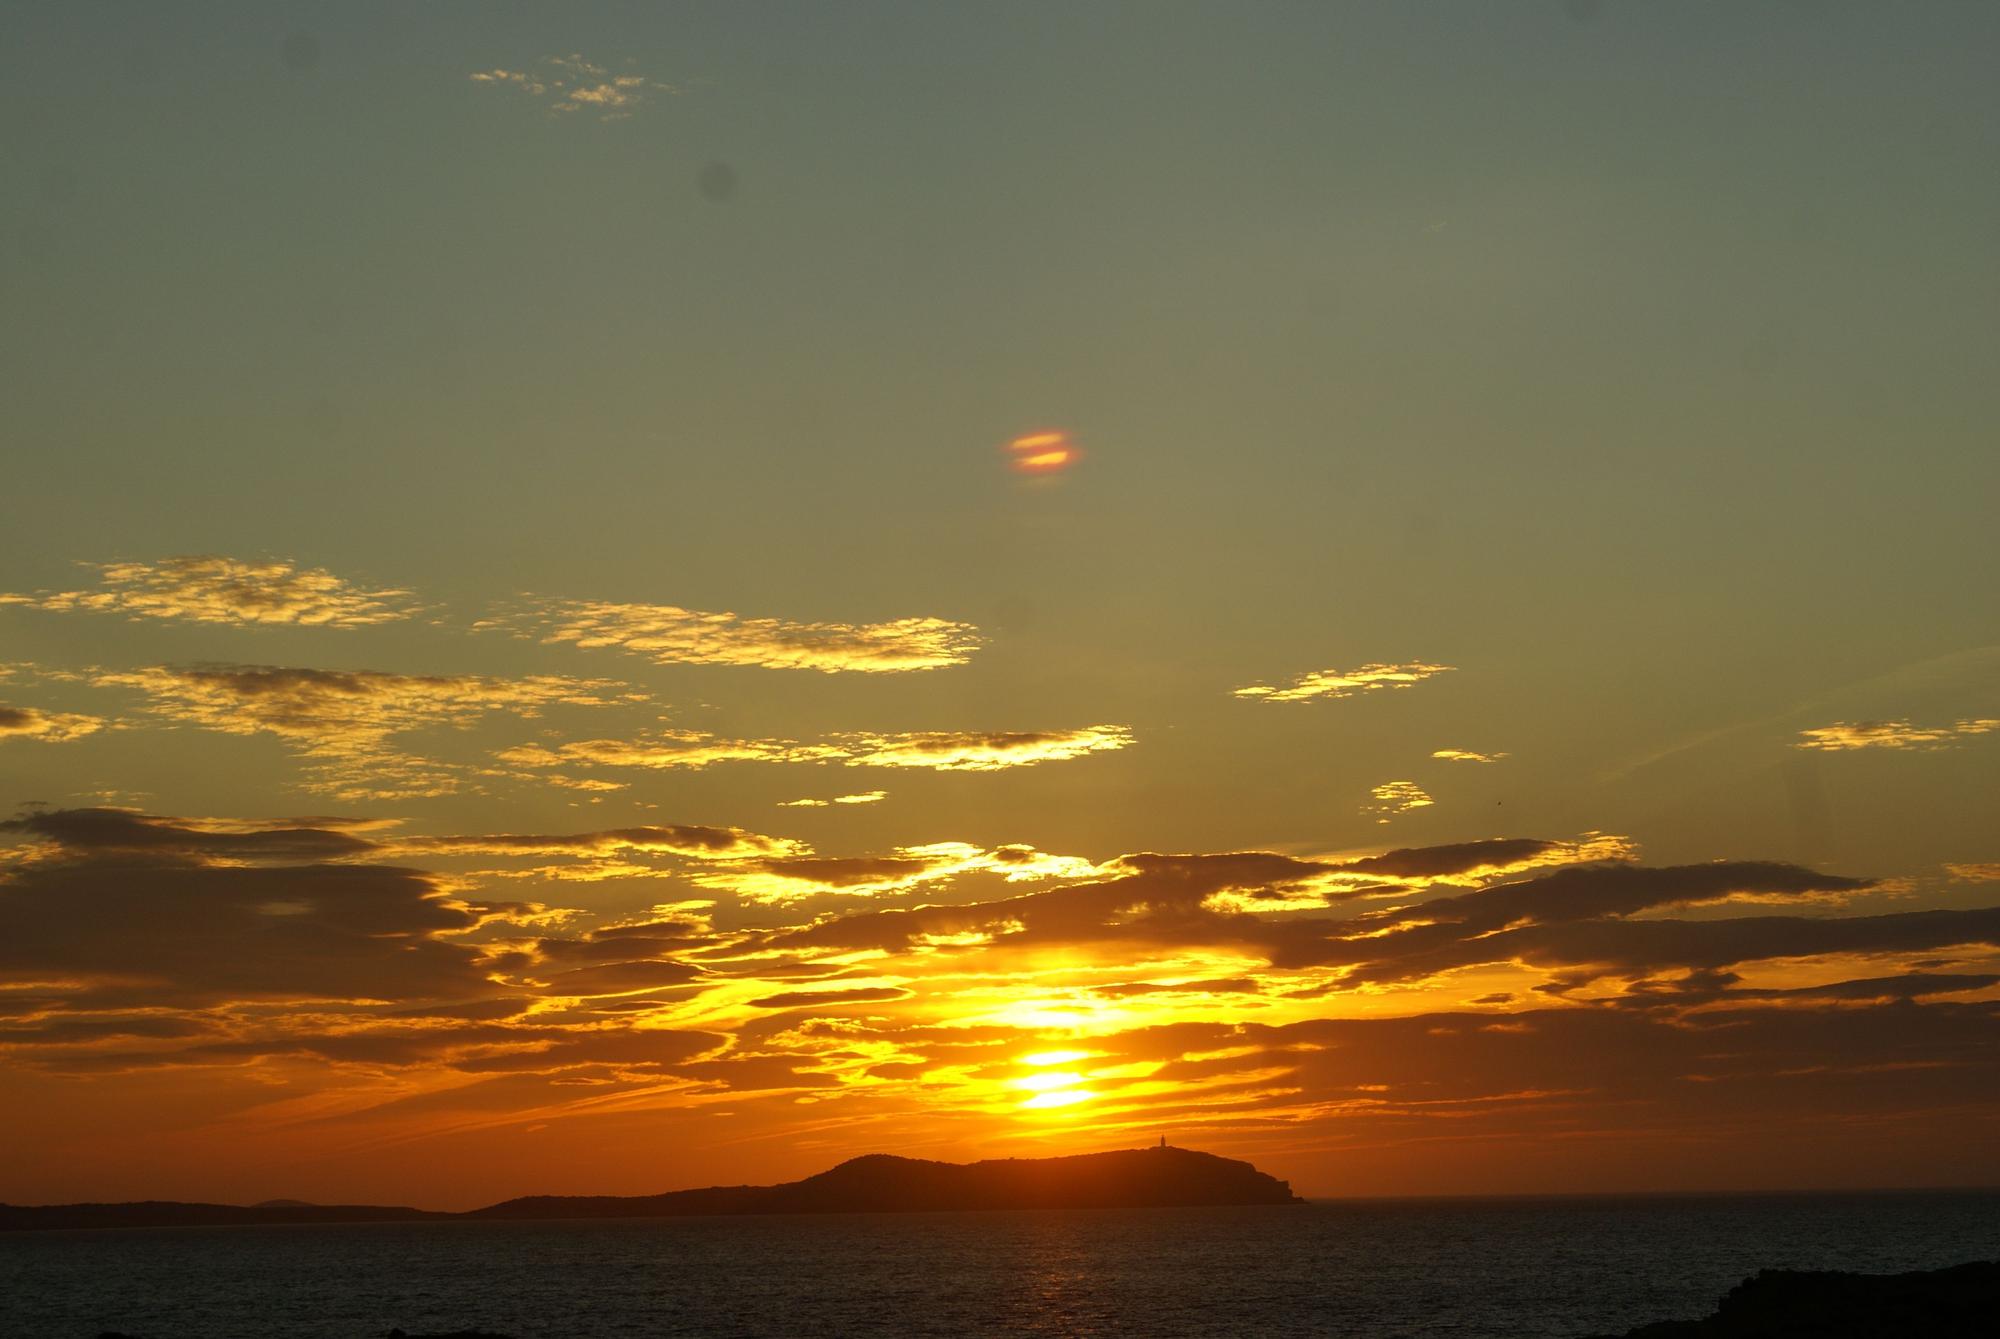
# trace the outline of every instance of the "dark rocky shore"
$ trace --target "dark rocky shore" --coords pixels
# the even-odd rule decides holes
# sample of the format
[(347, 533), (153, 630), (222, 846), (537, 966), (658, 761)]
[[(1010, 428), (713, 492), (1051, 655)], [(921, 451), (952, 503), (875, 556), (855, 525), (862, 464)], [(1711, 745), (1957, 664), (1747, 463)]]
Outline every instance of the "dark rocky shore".
[(2000, 1331), (2000, 1262), (1979, 1262), (1937, 1270), (1892, 1275), (1766, 1270), (1737, 1285), (1723, 1298), (1715, 1314), (1699, 1320), (1656, 1322), (1628, 1331), (1624, 1339), (1983, 1339)]
[(1288, 1185), (1247, 1163), (1197, 1151), (1163, 1147), (1044, 1159), (1011, 1159), (954, 1164), (883, 1155), (858, 1157), (805, 1180), (771, 1186), (714, 1187), (643, 1196), (538, 1196), (513, 1199), (465, 1213), (440, 1213), (392, 1206), (323, 1206), (286, 1201), (247, 1206), (161, 1202), (0, 1207), (0, 1230), (67, 1229), (515, 1219), (612, 1218), (1024, 1209), (1128, 1208), (1296, 1204)]

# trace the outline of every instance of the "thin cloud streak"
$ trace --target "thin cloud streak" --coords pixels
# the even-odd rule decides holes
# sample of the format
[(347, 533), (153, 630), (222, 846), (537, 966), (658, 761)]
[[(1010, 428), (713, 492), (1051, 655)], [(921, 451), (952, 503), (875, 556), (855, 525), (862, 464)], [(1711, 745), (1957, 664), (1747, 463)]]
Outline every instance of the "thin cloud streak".
[(1328, 669), (1306, 673), (1282, 685), (1252, 684), (1232, 690), (1235, 697), (1274, 702), (1295, 702), (1319, 699), (1341, 699), (1384, 689), (1403, 689), (1441, 673), (1450, 672), (1454, 667), (1420, 662), (1397, 664), (1371, 663), (1352, 670)]
[(732, 665), (839, 672), (896, 673), (964, 665), (983, 640), (970, 624), (932, 617), (912, 617), (877, 623), (802, 622), (687, 609), (677, 606), (549, 599), (477, 624), (480, 629), (507, 629), (538, 636), (544, 644), (566, 644), (586, 648), (613, 647), (644, 656), (658, 663)]
[[(1053, 731), (933, 731), (890, 733), (846, 732), (812, 742), (778, 739), (729, 739), (698, 731), (662, 730), (628, 740), (598, 739), (514, 747), (496, 755), (503, 762), (526, 769), (570, 765), (657, 770), (697, 770), (723, 762), (835, 763), (851, 766), (914, 768), (951, 772), (986, 772), (1076, 758), (1131, 746), (1134, 737), (1127, 727), (1107, 724)], [(870, 791), (863, 796), (843, 797), (840, 803), (867, 803), (880, 794)]]
[(1927, 751), (1951, 747), (1971, 737), (2000, 730), (2000, 718), (1965, 718), (1947, 725), (1919, 726), (1906, 719), (1844, 722), (1802, 730), (1794, 747), (1803, 750), (1837, 752), (1872, 748)]

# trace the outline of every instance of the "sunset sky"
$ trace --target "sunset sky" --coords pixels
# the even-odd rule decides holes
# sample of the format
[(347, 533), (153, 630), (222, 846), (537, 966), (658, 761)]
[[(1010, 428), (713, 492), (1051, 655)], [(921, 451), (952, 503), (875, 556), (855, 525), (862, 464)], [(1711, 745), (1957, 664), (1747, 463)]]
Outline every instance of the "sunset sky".
[(2000, 7), (1977, 3), (1147, 4), (19, 5), (0, 11), (0, 437), (0, 1201), (296, 1198), (462, 1208), (524, 1193), (625, 1193), (796, 1177), (874, 1150), (959, 1160), (1174, 1143), (1250, 1159), (1309, 1195), (1992, 1183), (2000, 1180), (2000, 387), (1991, 362), (2000, 328)]

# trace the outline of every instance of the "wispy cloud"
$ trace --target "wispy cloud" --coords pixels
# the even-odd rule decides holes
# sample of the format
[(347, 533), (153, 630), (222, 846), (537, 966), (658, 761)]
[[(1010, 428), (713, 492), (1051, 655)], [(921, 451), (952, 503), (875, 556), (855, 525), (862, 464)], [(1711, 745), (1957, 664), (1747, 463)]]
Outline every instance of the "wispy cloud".
[(913, 617), (878, 623), (799, 622), (661, 605), (551, 600), (477, 624), (481, 628), (509, 628), (539, 635), (543, 643), (616, 648), (643, 655), (659, 663), (720, 664), (823, 671), (896, 672), (933, 669), (965, 663), (982, 642), (976, 629), (968, 624), (932, 617)]
[(190, 555), (149, 562), (86, 563), (99, 573), (98, 589), (0, 595), (0, 604), (26, 605), (47, 610), (123, 613), (132, 616), (214, 623), (290, 624), (351, 628), (408, 618), (418, 611), (406, 589), (366, 589), (323, 569), (302, 568), (283, 560), (248, 561), (213, 555)]
[(1339, 699), (1388, 688), (1407, 688), (1432, 676), (1449, 671), (1454, 667), (1418, 662), (1396, 664), (1372, 663), (1350, 670), (1323, 670), (1306, 673), (1282, 685), (1254, 684), (1232, 690), (1234, 696), (1273, 702), (1296, 702), (1322, 698)]
[(1844, 751), (1872, 748), (1928, 750), (1950, 747), (1969, 737), (2000, 730), (2000, 719), (1972, 718), (1936, 726), (1917, 726), (1907, 719), (1843, 722), (1801, 731), (1801, 739), (1793, 746), (1800, 749), (1823, 751)]
[[(917, 768), (939, 771), (990, 771), (1077, 758), (1087, 754), (1124, 748), (1134, 742), (1129, 728), (1116, 725), (1094, 725), (1076, 729), (1045, 731), (930, 731), (891, 733), (845, 732), (811, 742), (782, 739), (730, 739), (698, 731), (668, 729), (627, 740), (597, 739), (511, 748), (498, 754), (500, 761), (533, 769), (567, 764), (659, 770), (704, 768), (718, 763), (743, 761), (840, 763), (850, 766)], [(843, 797), (841, 803), (867, 803), (880, 795), (871, 793), (864, 797)]]
[(74, 713), (45, 712), (38, 709), (0, 706), (0, 743), (10, 739), (31, 739), (51, 743), (66, 742), (94, 733), (106, 724), (100, 717)]
[(817, 808), (838, 805), (859, 805), (875, 803), (885, 799), (888, 792), (881, 790), (840, 795), (829, 798), (805, 798), (779, 802), (777, 807)]
[(1405, 780), (1384, 782), (1372, 788), (1373, 803), (1362, 807), (1361, 813), (1376, 815), (1378, 823), (1386, 823), (1394, 816), (1416, 808), (1427, 807), (1434, 803), (1433, 798), (1414, 782)]
[(745, 902), (764, 905), (793, 903), (816, 897), (875, 897), (943, 883), (962, 876), (979, 873), (996, 875), (1009, 884), (1056, 879), (1087, 879), (1099, 875), (1099, 868), (1087, 859), (1048, 853), (1017, 844), (989, 850), (969, 843), (948, 841), (901, 848), (886, 856), (847, 857), (804, 854), (732, 862), (694, 872), (691, 879), (703, 888), (727, 891)]
[(1483, 753), (1475, 751), (1448, 748), (1434, 751), (1431, 755), (1432, 759), (1455, 762), (1492, 763), (1511, 756), (1506, 752)]
[(847, 765), (925, 768), (943, 771), (988, 771), (1080, 757), (1090, 753), (1122, 749), (1134, 742), (1129, 728), (1116, 725), (1095, 725), (1071, 730), (1024, 732), (929, 731), (892, 734), (858, 734), (839, 737), (850, 752)]
[(153, 666), (130, 671), (92, 670), (73, 676), (97, 686), (135, 690), (145, 695), (147, 711), (164, 719), (233, 735), (274, 734), (311, 763), (307, 787), (349, 799), (436, 795), (460, 788), (464, 769), (405, 753), (390, 744), (394, 736), (436, 726), (462, 727), (494, 712), (529, 718), (554, 705), (604, 706), (623, 698), (609, 682), (543, 675), (511, 680), (472, 676), (429, 676), (252, 665), (201, 665), (188, 667)]
[(529, 97), (544, 102), (552, 114), (595, 112), (603, 121), (625, 120), (656, 93), (675, 94), (679, 89), (631, 71), (618, 73), (574, 53), (542, 59), (530, 69), (495, 68), (472, 73), (469, 77), (475, 83), (512, 88)]

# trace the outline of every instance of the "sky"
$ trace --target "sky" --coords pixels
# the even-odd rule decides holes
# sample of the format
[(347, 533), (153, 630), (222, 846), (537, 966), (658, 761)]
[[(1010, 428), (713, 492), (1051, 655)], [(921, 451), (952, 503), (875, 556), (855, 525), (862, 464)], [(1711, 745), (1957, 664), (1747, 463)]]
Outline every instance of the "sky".
[(2000, 1182), (2000, 622), (1994, 549), (2000, 10), (1982, 3), (1157, 3), (11, 6), (0, 13), (0, 366), (0, 1132), (0, 1201), (303, 1198), (461, 1208), (528, 1193), (629, 1193), (800, 1176), (867, 1151), (963, 1160), (1173, 1143), (1249, 1159), (1310, 1195), (1969, 1185)]

